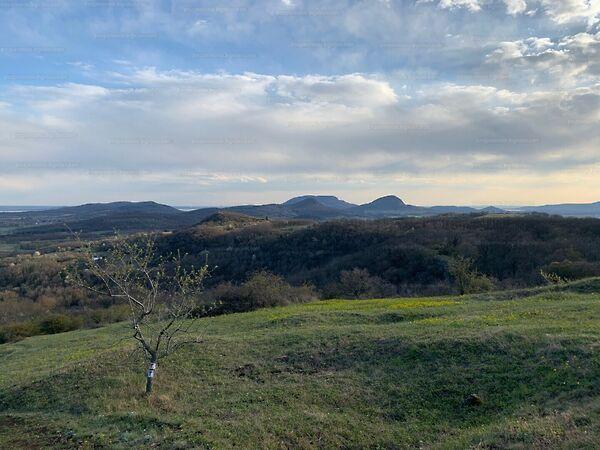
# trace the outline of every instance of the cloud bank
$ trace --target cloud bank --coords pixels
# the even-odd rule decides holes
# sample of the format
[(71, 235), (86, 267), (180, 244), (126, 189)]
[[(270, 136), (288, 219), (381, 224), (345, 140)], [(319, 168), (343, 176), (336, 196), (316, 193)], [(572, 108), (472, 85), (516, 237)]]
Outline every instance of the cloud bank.
[[(10, 63), (4, 70), (0, 98), (0, 203), (75, 203), (89, 200), (154, 199), (171, 203), (218, 204), (279, 200), (298, 193), (329, 192), (360, 202), (391, 191), (417, 203), (539, 202), (565, 201), (576, 192), (580, 201), (600, 198), (600, 106), (598, 2), (582, 0), (424, 0), (412, 2), (329, 1), (318, 8), (305, 2), (269, 2), (199, 7), (196, 3), (177, 2), (167, 12), (154, 2), (131, 2), (130, 8), (88, 17), (69, 2), (56, 3), (53, 9), (33, 11), (7, 9), (0, 12), (0, 22), (12, 29), (14, 42), (0, 49), (0, 57)], [(70, 12), (75, 32), (82, 43), (66, 45), (67, 33), (50, 26)], [(37, 33), (18, 35), (16, 28), (37, 26)], [(74, 22), (87, 24), (85, 31)]]

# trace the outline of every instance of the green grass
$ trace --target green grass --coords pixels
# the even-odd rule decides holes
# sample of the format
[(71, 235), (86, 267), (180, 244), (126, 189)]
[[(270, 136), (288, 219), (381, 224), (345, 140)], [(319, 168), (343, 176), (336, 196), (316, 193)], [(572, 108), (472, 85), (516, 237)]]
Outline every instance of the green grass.
[[(203, 343), (189, 347), (159, 363), (154, 395), (143, 396), (143, 368), (118, 341), (126, 330), (122, 323), (100, 329), (29, 338), (15, 344), (0, 345), (0, 448), (145, 448), (153, 446), (165, 448), (524, 448), (597, 448), (600, 437), (600, 293), (547, 292), (525, 298), (498, 300), (474, 297), (367, 300), (333, 300), (200, 320)], [(469, 406), (463, 400), (472, 392), (483, 398), (483, 405)]]

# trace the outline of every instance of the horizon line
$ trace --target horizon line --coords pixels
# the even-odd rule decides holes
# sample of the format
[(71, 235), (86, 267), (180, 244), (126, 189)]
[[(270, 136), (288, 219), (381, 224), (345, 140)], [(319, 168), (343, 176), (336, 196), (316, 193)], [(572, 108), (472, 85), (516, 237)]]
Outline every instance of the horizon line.
[[(291, 197), (286, 200), (279, 202), (251, 203), (237, 203), (216, 205), (212, 204), (205, 205), (181, 204), (168, 203), (154, 200), (129, 200), (89, 201), (81, 203), (57, 204), (0, 204), (0, 208), (46, 208), (51, 209), (82, 206), (88, 204), (107, 204), (123, 202), (130, 203), (139, 203), (152, 202), (172, 207), (176, 209), (181, 209), (192, 210), (210, 208), (227, 208), (246, 205), (257, 206), (272, 204), (282, 204), (291, 199), (299, 197), (307, 197), (328, 196), (336, 198), (358, 206), (370, 203), (355, 203), (335, 195), (329, 194), (304, 194)], [(494, 207), (503, 208), (516, 208), (532, 206), (563, 205), (588, 204), (598, 203), (600, 201), (582, 202), (570, 201), (566, 202), (548, 203), (501, 203), (467, 204), (454, 203), (450, 204), (430, 203), (420, 204), (407, 202), (401, 197), (391, 194), (387, 194), (379, 197), (375, 198), (370, 202), (389, 196), (394, 196), (404, 201), (406, 205), (411, 206), (431, 207), (440, 206), (452, 206), (478, 208)], [(4, 211), (0, 209), (0, 212), (21, 212), (19, 211)]]

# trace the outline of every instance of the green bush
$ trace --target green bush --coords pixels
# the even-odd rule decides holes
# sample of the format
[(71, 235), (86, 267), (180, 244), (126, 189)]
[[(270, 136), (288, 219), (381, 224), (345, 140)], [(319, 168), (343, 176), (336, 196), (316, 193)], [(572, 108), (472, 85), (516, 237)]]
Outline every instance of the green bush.
[(560, 262), (556, 261), (545, 266), (541, 269), (544, 273), (554, 275), (564, 280), (575, 280), (593, 277), (600, 276), (600, 262), (578, 261), (571, 261), (567, 259)]
[(14, 342), (28, 337), (43, 334), (54, 334), (78, 329), (83, 327), (83, 318), (76, 316), (72, 316), (61, 314), (56, 314), (44, 318), (40, 320), (31, 320), (23, 322), (8, 324), (0, 327), (0, 343)]
[(114, 305), (110, 307), (93, 310), (85, 315), (85, 322), (87, 326), (93, 327), (110, 323), (118, 322), (127, 320), (130, 315), (130, 309), (129, 305), (123, 304), (118, 305)]
[(211, 314), (220, 314), (249, 311), (265, 307), (272, 307), (304, 302), (318, 298), (312, 286), (304, 285), (297, 287), (292, 286), (286, 282), (281, 277), (265, 271), (259, 271), (253, 275), (241, 285), (236, 285), (229, 283), (222, 283), (207, 293), (205, 303), (214, 304)]
[(448, 266), (448, 270), (460, 295), (490, 291), (494, 288), (494, 283), (491, 278), (478, 272), (473, 266), (473, 261), (469, 258), (457, 257), (450, 260)]
[(0, 327), (0, 344), (17, 341), (27, 337), (37, 335), (41, 333), (39, 326), (39, 324), (33, 321), (27, 321), (29, 322), (15, 323), (10, 324)]
[(127, 305), (116, 305), (110, 308), (93, 310), (82, 315), (52, 314), (39, 319), (32, 319), (25, 321), (8, 323), (0, 326), (0, 344), (10, 342), (14, 342), (27, 337), (45, 334), (55, 334), (85, 328), (83, 326), (92, 327), (125, 320), (128, 318), (129, 310)]
[(39, 324), (39, 328), (42, 334), (53, 334), (75, 330), (81, 328), (83, 325), (83, 319), (80, 317), (61, 314), (56, 314), (43, 319)]

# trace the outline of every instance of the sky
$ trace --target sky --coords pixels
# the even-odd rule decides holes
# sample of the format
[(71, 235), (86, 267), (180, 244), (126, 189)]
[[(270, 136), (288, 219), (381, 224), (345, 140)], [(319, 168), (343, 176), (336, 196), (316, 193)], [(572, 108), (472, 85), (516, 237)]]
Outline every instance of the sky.
[(331, 194), (359, 204), (392, 193), (413, 204), (533, 204), (600, 201), (600, 0), (323, 0), (316, 2), (297, 0), (208, 1), (194, 0), (0, 0), (0, 205), (61, 205), (122, 200), (151, 200), (176, 205), (224, 205), (278, 202), (299, 194)]

